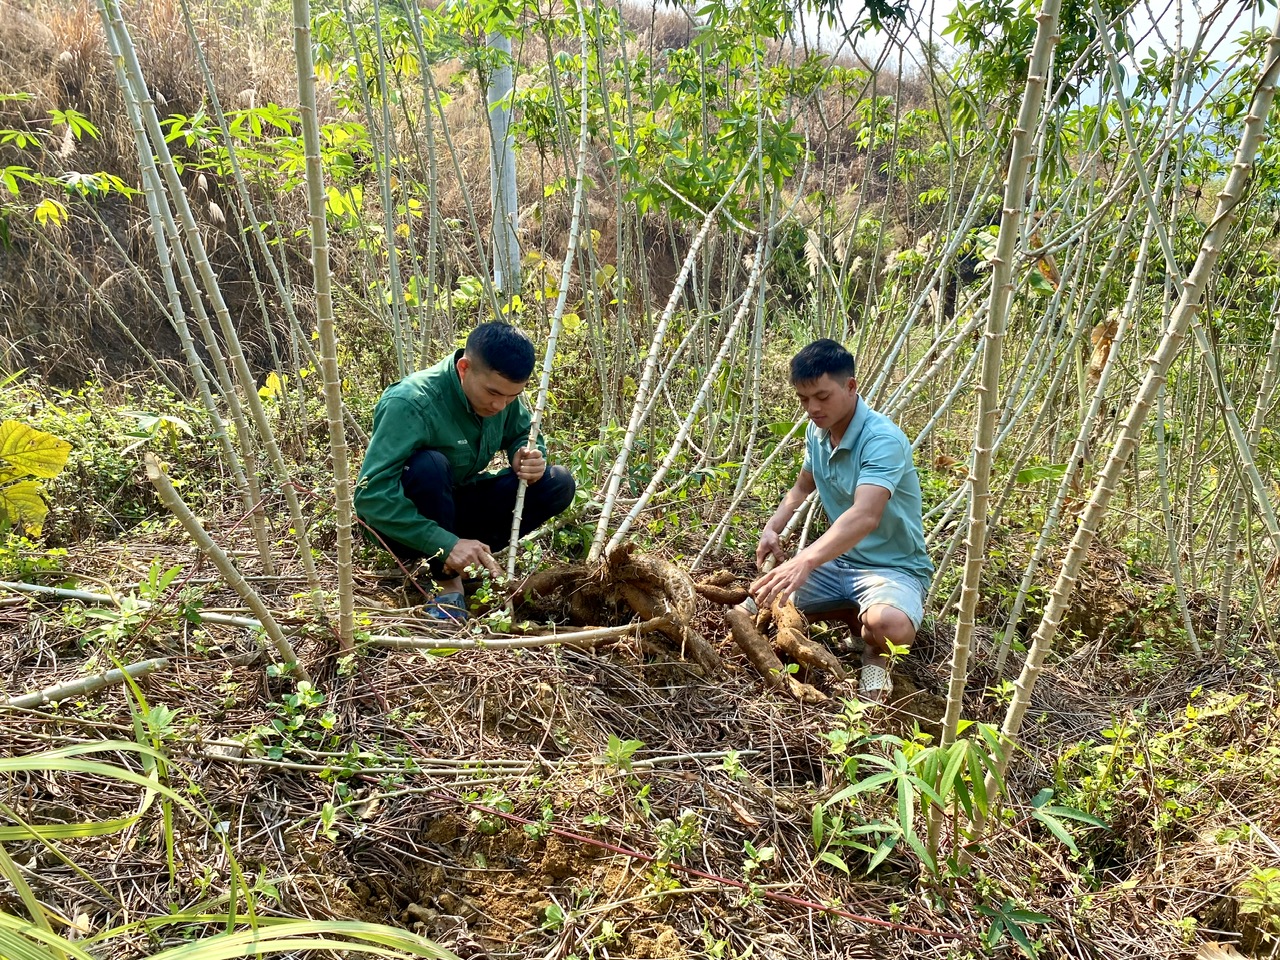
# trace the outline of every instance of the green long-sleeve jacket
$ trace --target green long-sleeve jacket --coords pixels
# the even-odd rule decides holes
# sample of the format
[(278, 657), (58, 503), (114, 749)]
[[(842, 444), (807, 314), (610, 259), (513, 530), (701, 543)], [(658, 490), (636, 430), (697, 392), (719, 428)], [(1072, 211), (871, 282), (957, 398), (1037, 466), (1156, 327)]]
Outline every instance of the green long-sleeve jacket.
[[(521, 398), (511, 403), (500, 413), (485, 419), (475, 414), (463, 391), (455, 364), (464, 352), (459, 350), (427, 369), (414, 373), (384, 390), (375, 410), (372, 433), (357, 482), (354, 501), (357, 516), (380, 533), (422, 551), (426, 556), (448, 556), (459, 538), (421, 514), (404, 492), (401, 481), (405, 464), (418, 450), (429, 449), (442, 453), (451, 464), (455, 485), (470, 484), (483, 475), (497, 451), (506, 450), (509, 460), (527, 443), (532, 414)], [(546, 454), (544, 439), (539, 435), (536, 445)]]

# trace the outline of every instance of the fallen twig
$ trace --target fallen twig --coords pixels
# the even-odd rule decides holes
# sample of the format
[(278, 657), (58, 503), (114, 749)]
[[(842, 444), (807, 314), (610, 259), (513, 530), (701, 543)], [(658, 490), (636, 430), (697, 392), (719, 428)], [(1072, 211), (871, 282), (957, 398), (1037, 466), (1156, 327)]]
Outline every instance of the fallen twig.
[(376, 646), (407, 649), (437, 650), (442, 649), (526, 649), (558, 644), (563, 644), (585, 648), (591, 648), (625, 635), (653, 632), (669, 626), (667, 617), (654, 617), (644, 621), (620, 626), (594, 628), (586, 630), (563, 633), (552, 633), (518, 637), (474, 637), (440, 638), (398, 637), (371, 635), (368, 641)]
[[(650, 632), (666, 625), (666, 618), (653, 618), (646, 621), (624, 625), (561, 633), (550, 633), (524, 636), (494, 635), (442, 637), (411, 637), (370, 634), (367, 641), (376, 646), (413, 649), (489, 649), (493, 650), (535, 648), (559, 643), (590, 648), (612, 639), (632, 633)], [(19, 582), (0, 581), (0, 589), (100, 605), (117, 606), (119, 601), (111, 595)], [(261, 620), (196, 610), (187, 614), (204, 623), (250, 629), (263, 629)], [(150, 608), (150, 602), (139, 599), (136, 603), (143, 608)]]
[(168, 666), (168, 658), (155, 658), (117, 669), (113, 669), (51, 686), (43, 690), (7, 699), (2, 705), (9, 708), (30, 709), (58, 702), (72, 697), (86, 695), (107, 687), (122, 683), (128, 677), (136, 679), (143, 677), (155, 670)]

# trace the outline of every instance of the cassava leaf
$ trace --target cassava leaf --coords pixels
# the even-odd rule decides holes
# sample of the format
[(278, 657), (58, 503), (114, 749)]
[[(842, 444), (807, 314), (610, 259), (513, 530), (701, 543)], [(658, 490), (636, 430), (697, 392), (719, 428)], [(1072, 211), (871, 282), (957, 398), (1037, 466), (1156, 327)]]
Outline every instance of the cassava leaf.
[(1021, 485), (1052, 480), (1060, 480), (1066, 473), (1066, 464), (1053, 465), (1035, 466), (1026, 468), (1017, 473), (1014, 481)]
[(0, 517), (5, 517), (11, 526), (20, 526), (33, 535), (39, 535), (48, 510), (47, 506), (41, 495), (42, 491), (40, 485), (32, 480), (23, 480), (0, 488)]
[(55, 478), (65, 465), (72, 446), (68, 442), (18, 421), (7, 420), (0, 424), (0, 467), (9, 467), (19, 475), (45, 479)]

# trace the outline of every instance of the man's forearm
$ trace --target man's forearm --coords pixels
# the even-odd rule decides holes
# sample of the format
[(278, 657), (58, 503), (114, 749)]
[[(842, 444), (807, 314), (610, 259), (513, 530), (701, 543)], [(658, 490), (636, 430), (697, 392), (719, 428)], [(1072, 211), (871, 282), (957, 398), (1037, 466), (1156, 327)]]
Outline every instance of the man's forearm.
[(839, 517), (824, 534), (803, 550), (805, 557), (815, 568), (850, 551), (878, 526), (881, 517), (869, 511), (859, 509), (856, 505)]

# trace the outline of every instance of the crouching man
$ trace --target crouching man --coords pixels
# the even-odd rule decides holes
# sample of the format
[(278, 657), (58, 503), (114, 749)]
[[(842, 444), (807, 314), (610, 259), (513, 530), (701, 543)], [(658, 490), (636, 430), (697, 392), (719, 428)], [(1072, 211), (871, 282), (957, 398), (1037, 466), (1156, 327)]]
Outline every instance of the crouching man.
[[(910, 646), (923, 618), (923, 600), (934, 570), (924, 543), (921, 492), (910, 444), (902, 430), (859, 398), (854, 358), (841, 344), (825, 338), (802, 348), (791, 361), (790, 381), (809, 419), (803, 465), (798, 478), (762, 532), (757, 551), (758, 565), (773, 555), (781, 564), (758, 578), (749, 590), (763, 609), (778, 596), (791, 597), (800, 611), (811, 617), (824, 615), (858, 624), (865, 644), (859, 690), (863, 699), (884, 703), (892, 692), (888, 663), (889, 645)], [(831, 523), (826, 532), (790, 559), (785, 558), (779, 534), (809, 494), (816, 490)], [(855, 605), (859, 613), (857, 622), (848, 617)]]
[[(467, 616), (461, 574), (470, 567), (485, 568), (497, 577), (502, 572), (492, 553), (508, 543), (519, 479), (528, 481), (520, 528), (522, 536), (563, 511), (572, 503), (576, 483), (567, 468), (547, 465), (545, 441), (539, 435), (535, 448), (527, 446), (532, 413), (519, 399), (533, 371), (535, 356), (531, 340), (509, 324), (491, 321), (473, 329), (463, 349), (385, 389), (376, 407), (372, 432), (354, 496), (355, 513), (402, 561), (426, 557), (438, 593), (427, 611), (437, 619), (462, 620)], [(495, 473), (486, 470), (495, 454), (505, 450), (511, 467)]]

